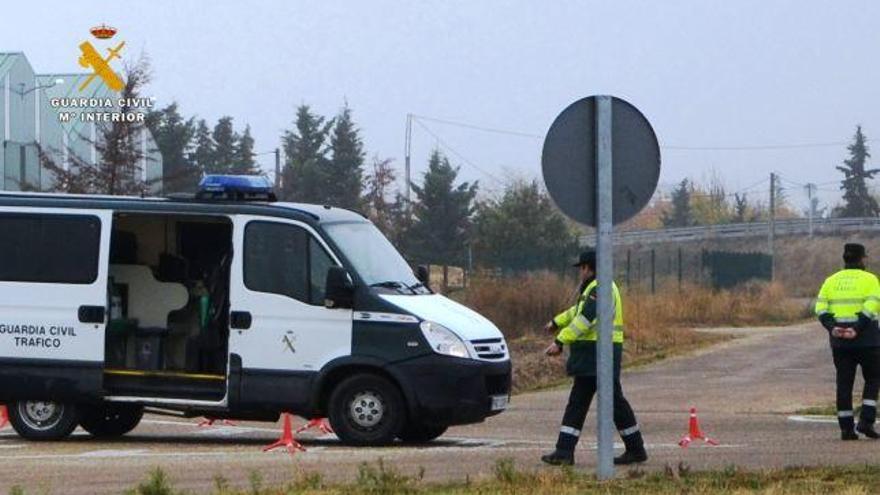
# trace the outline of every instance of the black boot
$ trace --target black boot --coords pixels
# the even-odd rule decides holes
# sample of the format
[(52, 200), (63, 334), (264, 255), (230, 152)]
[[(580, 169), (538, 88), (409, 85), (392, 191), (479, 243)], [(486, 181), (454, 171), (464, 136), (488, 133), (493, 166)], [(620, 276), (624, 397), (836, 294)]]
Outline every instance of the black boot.
[(844, 441), (849, 441), (858, 440), (859, 438), (855, 431), (853, 430), (842, 430), (841, 433), (841, 439)]
[(873, 424), (859, 422), (854, 431), (863, 435), (868, 438), (875, 439), (880, 438), (880, 434), (875, 430)]
[(646, 451), (643, 447), (632, 449), (628, 449), (621, 455), (614, 458), (614, 465), (626, 465), (645, 462), (648, 458)]
[(644, 462), (648, 459), (644, 445), (644, 441), (638, 427), (634, 427), (635, 431), (627, 435), (621, 437), (625, 446), (625, 450), (623, 454), (614, 458), (614, 465), (625, 465)]
[(569, 466), (574, 464), (574, 455), (573, 451), (564, 451), (557, 449), (552, 452), (552, 453), (544, 455), (540, 458), (543, 462), (551, 465), (567, 465)]

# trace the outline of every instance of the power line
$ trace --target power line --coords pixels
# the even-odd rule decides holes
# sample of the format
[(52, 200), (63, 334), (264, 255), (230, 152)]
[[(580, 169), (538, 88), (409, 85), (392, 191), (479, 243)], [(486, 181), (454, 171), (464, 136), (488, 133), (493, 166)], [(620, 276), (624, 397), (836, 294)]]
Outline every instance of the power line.
[(832, 147), (849, 145), (849, 142), (840, 141), (835, 142), (824, 142), (808, 143), (786, 144), (753, 145), (733, 146), (691, 146), (669, 145), (660, 146), (661, 148), (671, 150), (696, 151), (739, 151), (762, 150), (806, 149), (811, 148)]
[(543, 139), (545, 135), (495, 128), (482, 126), (463, 122), (413, 114), (411, 116), (417, 120), (424, 120), (453, 126), (486, 132), (519, 137), (523, 137), (537, 139)]
[(504, 186), (504, 182), (492, 174), (486, 171), (474, 163), (448, 144), (422, 122), (417, 119), (413, 120), (424, 130), (429, 134), (442, 146), (461, 160), (486, 176), (490, 178), (500, 185)]
[[(774, 144), (748, 145), (716, 145), (708, 146), (702, 145), (698, 146), (686, 145), (660, 145), (661, 149), (677, 151), (750, 151), (798, 149), (804, 149), (845, 146), (851, 144), (847, 141), (835, 141), (829, 142), (782, 143)], [(535, 139), (543, 139), (546, 135), (491, 127), (453, 120), (413, 114), (415, 119), (435, 122), (447, 125), (486, 132)], [(876, 139), (866, 139), (866, 142), (876, 142)]]

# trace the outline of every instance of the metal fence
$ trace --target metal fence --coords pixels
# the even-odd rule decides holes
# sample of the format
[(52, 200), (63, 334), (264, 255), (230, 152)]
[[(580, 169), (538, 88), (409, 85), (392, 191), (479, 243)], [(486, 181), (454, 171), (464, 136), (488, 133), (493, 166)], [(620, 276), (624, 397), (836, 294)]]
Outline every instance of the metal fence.
[[(770, 222), (754, 222), (750, 223), (712, 225), (695, 227), (631, 231), (617, 231), (614, 235), (614, 242), (618, 245), (629, 245), (647, 243), (664, 243), (695, 242), (719, 239), (768, 236)], [(793, 219), (775, 220), (775, 234), (779, 236), (792, 235), (834, 235), (845, 233), (868, 231), (880, 231), (880, 218), (869, 217), (865, 218), (824, 218), (811, 220), (807, 219)], [(579, 240), (582, 246), (595, 246), (596, 238), (595, 234), (583, 235)]]
[(770, 280), (771, 257), (767, 254), (751, 252), (734, 252), (722, 250), (710, 250), (691, 247), (664, 245), (649, 249), (631, 248), (618, 249), (615, 258), (615, 279), (629, 289), (654, 293), (661, 289), (691, 285), (716, 288), (729, 288), (751, 280)]

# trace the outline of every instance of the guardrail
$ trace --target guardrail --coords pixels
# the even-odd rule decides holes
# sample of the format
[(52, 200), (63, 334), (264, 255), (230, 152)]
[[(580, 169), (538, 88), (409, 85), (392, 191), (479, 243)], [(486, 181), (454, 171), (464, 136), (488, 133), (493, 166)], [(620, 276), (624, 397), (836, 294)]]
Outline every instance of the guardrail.
[[(754, 223), (726, 224), (679, 228), (631, 231), (618, 231), (614, 233), (614, 243), (621, 245), (648, 243), (666, 243), (695, 242), (719, 239), (750, 237), (769, 236), (769, 222), (752, 222)], [(813, 233), (817, 235), (828, 235), (864, 231), (880, 231), (880, 218), (868, 217), (864, 218), (828, 218), (814, 219), (812, 223)], [(775, 221), (775, 232), (777, 236), (796, 235), (807, 235), (810, 231), (810, 221), (806, 219), (781, 219)], [(595, 234), (581, 236), (579, 240), (582, 246), (595, 246), (596, 238)]]

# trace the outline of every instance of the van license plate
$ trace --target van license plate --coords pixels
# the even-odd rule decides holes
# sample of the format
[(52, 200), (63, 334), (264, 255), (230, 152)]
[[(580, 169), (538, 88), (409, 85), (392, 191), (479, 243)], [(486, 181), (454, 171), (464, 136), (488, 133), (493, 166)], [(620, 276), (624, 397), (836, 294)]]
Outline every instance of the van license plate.
[(505, 410), (508, 406), (509, 402), (509, 395), (500, 395), (496, 396), (491, 396), (491, 411)]

